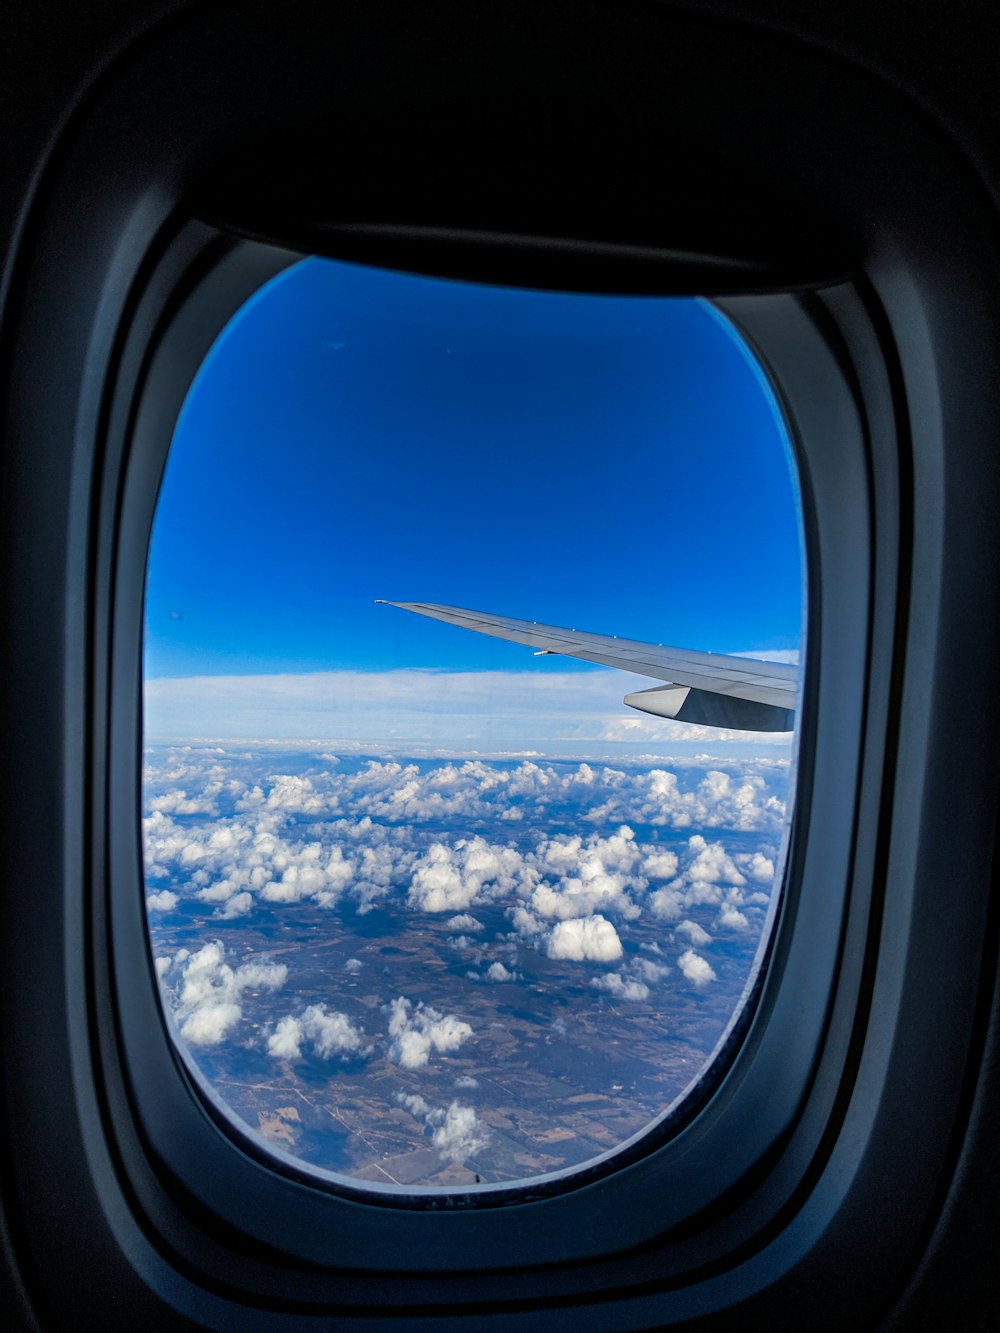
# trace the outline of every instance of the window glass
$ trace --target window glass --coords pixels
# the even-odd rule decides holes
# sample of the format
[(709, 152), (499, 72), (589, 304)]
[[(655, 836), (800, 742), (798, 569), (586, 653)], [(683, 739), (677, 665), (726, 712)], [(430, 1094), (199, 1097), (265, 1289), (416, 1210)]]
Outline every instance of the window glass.
[[(174, 1039), (200, 1080), (264, 1146), (357, 1184), (442, 1191), (523, 1181), (574, 1168), (610, 1152), (663, 1116), (703, 1074), (749, 992), (775, 906), (789, 805), (793, 710), (803, 587), (796, 480), (783, 424), (767, 384), (741, 337), (702, 300), (566, 295), (487, 288), (308, 259), (259, 290), (226, 327), (196, 377), (175, 430), (151, 536), (146, 601), (143, 825), (149, 938)], [(503, 619), (470, 628), (378, 601), (454, 607), (605, 637), (604, 644), (536, 629), (537, 644), (507, 641)], [(622, 698), (673, 680), (659, 644), (698, 651), (700, 676), (629, 708)], [(764, 701), (743, 696), (771, 671), (776, 682)], [(774, 668), (732, 666), (725, 655), (769, 659)], [(603, 659), (596, 664), (552, 651), (553, 643)], [(722, 694), (697, 682), (729, 672)]]

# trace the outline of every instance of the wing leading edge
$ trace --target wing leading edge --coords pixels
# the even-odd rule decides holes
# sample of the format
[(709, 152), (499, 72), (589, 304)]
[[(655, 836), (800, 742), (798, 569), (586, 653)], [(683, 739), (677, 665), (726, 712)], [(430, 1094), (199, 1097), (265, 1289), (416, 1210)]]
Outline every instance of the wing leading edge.
[(758, 731), (785, 731), (793, 728), (799, 670), (794, 665), (661, 646), (558, 627), (449, 606), (410, 602), (387, 602), (393, 606), (474, 631), (529, 646), (537, 654), (559, 654), (651, 677), (669, 683), (626, 695), (624, 704), (653, 715), (685, 722)]

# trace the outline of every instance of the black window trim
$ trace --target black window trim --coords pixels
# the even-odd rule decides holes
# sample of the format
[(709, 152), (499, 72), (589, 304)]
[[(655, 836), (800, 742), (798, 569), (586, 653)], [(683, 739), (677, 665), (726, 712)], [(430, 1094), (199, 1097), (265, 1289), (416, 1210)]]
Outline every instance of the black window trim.
[[(705, 1081), (708, 1095), (679, 1108), (676, 1120), (628, 1150), (556, 1180), (497, 1191), (499, 1201), (517, 1206), (517, 1221), (481, 1211), (491, 1194), (385, 1197), (339, 1180), (333, 1193), (318, 1186), (323, 1175), (242, 1137), (204, 1082), (200, 1099), (169, 1041), (151, 1042), (150, 1031), (164, 1032), (147, 943), (139, 834), (139, 711), (119, 706), (111, 711), (109, 830), (112, 946), (123, 1061), (129, 1072), (136, 1119), (154, 1157), (168, 1165), (174, 1188), (264, 1248), (297, 1231), (302, 1234), (288, 1256), (319, 1265), (334, 1248), (353, 1269), (388, 1272), (387, 1252), (408, 1268), (415, 1251), (450, 1254), (455, 1271), (480, 1269), (486, 1254), (507, 1253), (502, 1267), (572, 1262), (581, 1256), (580, 1232), (597, 1237), (608, 1227), (624, 1252), (668, 1233), (682, 1236), (693, 1220), (713, 1208), (793, 1134), (826, 1021), (826, 997), (834, 986), (850, 871), (854, 801), (828, 786), (821, 794), (829, 842), (818, 865), (815, 839), (792, 835), (786, 893), (758, 1006), (719, 1086), (710, 1072)], [(149, 302), (160, 333), (135, 382), (118, 385), (124, 406), (112, 416), (129, 423), (123, 481), (112, 484), (121, 509), (101, 530), (117, 530), (111, 698), (139, 699), (144, 557), (159, 478), (183, 396), (217, 332), (252, 291), (298, 256), (249, 242), (234, 243), (199, 226), (178, 238), (159, 264), (161, 279), (175, 259), (182, 298), (171, 292), (165, 314)], [(855, 608), (871, 582), (866, 528), (869, 512), (865, 429), (856, 394), (807, 298), (772, 296), (718, 302), (756, 344), (787, 412), (803, 465), (809, 568), (839, 568), (838, 595)], [(813, 679), (824, 671), (839, 678), (855, 709), (849, 726), (838, 698), (839, 721), (827, 733), (842, 753), (820, 765), (819, 774), (856, 767), (865, 692), (858, 665), (867, 659), (866, 618), (856, 617), (855, 635), (822, 635), (816, 670), (807, 672), (802, 773), (813, 773)], [(816, 579), (809, 595), (810, 646), (821, 633), (824, 612), (845, 619), (844, 610)], [(795, 372), (822, 380), (812, 402), (799, 407)], [(815, 793), (799, 792), (796, 829), (807, 827)], [(829, 496), (839, 495), (819, 525), (813, 496), (818, 488)], [(355, 1220), (358, 1211), (375, 1221), (380, 1244)], [(803, 879), (824, 885), (802, 900), (798, 889)], [(734, 1136), (742, 1151), (712, 1146)], [(274, 1175), (253, 1168), (269, 1159)]]

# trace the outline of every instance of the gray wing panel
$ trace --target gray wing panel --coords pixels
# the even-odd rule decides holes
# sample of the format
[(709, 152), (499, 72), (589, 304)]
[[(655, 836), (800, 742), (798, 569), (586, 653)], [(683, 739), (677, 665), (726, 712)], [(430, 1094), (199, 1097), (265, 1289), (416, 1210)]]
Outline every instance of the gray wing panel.
[(527, 645), (537, 652), (559, 654), (714, 693), (786, 709), (795, 709), (799, 668), (792, 665), (667, 647), (546, 625), (467, 609), (434, 604), (390, 602), (394, 606), (491, 636)]

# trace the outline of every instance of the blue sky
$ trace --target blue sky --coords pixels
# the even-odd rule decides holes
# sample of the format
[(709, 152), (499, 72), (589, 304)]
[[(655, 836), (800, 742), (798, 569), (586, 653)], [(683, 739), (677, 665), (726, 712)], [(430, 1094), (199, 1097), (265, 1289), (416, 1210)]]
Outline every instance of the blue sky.
[[(771, 394), (738, 336), (709, 305), (691, 300), (566, 296), (452, 283), (309, 259), (269, 283), (233, 318), (199, 372), (177, 426), (155, 520), (148, 573), (146, 679), (329, 676), (431, 668), (462, 672), (586, 672), (560, 658), (539, 663), (525, 650), (374, 604), (374, 599), (437, 601), (678, 646), (763, 653), (798, 648), (801, 588), (797, 510), (783, 430)], [(642, 682), (622, 673), (622, 692)]]

